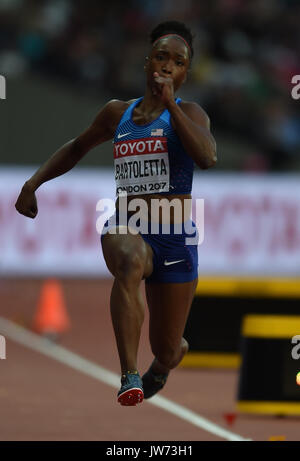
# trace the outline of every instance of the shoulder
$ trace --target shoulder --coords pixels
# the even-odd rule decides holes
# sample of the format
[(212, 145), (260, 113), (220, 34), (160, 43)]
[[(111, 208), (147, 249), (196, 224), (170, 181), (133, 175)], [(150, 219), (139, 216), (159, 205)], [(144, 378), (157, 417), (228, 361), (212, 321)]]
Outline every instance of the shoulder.
[(112, 137), (113, 137), (121, 118), (126, 109), (137, 99), (133, 99), (128, 101), (124, 101), (116, 99), (111, 99), (104, 105), (99, 113), (96, 118), (94, 124), (98, 126), (104, 124)]
[(132, 103), (136, 101), (136, 99), (133, 99), (128, 101), (124, 101), (116, 99), (111, 99), (113, 100), (108, 101), (104, 107), (104, 108), (108, 114), (119, 114), (125, 111)]
[(203, 126), (204, 126), (209, 129), (210, 127), (210, 121), (209, 117), (203, 108), (198, 104), (194, 102), (182, 101), (179, 104), (183, 112), (194, 121)]
[(132, 103), (136, 101), (136, 99), (133, 99), (128, 101), (124, 101), (116, 99), (111, 99), (113, 100), (108, 101), (103, 108), (103, 112), (109, 124), (113, 125), (112, 126), (113, 132), (116, 127), (116, 124), (118, 124), (123, 114), (126, 110)]

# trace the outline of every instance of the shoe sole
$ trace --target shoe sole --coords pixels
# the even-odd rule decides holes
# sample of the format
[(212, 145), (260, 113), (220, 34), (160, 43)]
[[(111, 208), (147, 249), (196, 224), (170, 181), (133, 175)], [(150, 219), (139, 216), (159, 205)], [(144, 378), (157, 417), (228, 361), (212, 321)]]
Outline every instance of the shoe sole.
[(139, 388), (133, 388), (124, 392), (118, 396), (118, 402), (123, 406), (136, 406), (136, 404), (141, 403), (142, 403), (144, 396), (143, 391)]

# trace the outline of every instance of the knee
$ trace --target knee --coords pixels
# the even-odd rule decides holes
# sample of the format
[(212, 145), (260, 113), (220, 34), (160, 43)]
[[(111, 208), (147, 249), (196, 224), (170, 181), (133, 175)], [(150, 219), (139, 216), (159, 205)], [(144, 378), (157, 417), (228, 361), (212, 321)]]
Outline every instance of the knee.
[(157, 360), (164, 366), (170, 369), (175, 368), (179, 364), (183, 357), (187, 352), (189, 348), (188, 343), (183, 337), (179, 346), (175, 347), (171, 345), (155, 346), (152, 347), (152, 351)]
[(189, 348), (189, 344), (185, 338), (183, 336), (181, 340), (181, 344), (182, 356), (183, 356), (188, 352)]
[(152, 348), (152, 351), (154, 355), (160, 364), (170, 369), (176, 367), (178, 360), (178, 350), (174, 349), (174, 348), (169, 346), (169, 347)]

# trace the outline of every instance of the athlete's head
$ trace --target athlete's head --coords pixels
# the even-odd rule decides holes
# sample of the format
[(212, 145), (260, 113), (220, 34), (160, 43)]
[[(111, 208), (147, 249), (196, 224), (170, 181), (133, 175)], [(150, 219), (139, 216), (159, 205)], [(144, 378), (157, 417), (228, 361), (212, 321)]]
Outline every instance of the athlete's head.
[(154, 72), (158, 72), (162, 76), (171, 77), (174, 82), (174, 89), (177, 90), (186, 79), (187, 73), (190, 66), (193, 55), (193, 36), (190, 30), (183, 23), (176, 21), (168, 21), (158, 24), (152, 31), (150, 35), (150, 40), (152, 47), (149, 54), (146, 58), (146, 64), (145, 68), (148, 76), (148, 82), (150, 82)]
[(187, 49), (190, 61), (191, 61), (194, 53), (193, 48), (193, 35), (190, 29), (183, 23), (176, 21), (169, 21), (158, 24), (152, 31), (150, 35), (150, 42), (154, 48), (161, 40), (168, 38), (164, 36), (172, 36), (178, 40), (181, 40), (185, 45)]

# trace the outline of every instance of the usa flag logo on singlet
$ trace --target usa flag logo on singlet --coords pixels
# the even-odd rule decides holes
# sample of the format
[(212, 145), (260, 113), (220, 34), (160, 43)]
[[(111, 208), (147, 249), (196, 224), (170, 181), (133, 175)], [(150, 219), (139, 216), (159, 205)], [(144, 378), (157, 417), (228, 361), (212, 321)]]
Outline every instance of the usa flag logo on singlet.
[(155, 129), (154, 128), (151, 132), (151, 136), (163, 136), (163, 129), (159, 128)]

